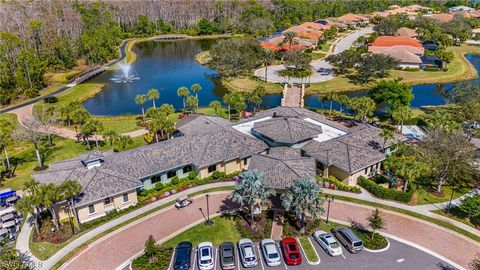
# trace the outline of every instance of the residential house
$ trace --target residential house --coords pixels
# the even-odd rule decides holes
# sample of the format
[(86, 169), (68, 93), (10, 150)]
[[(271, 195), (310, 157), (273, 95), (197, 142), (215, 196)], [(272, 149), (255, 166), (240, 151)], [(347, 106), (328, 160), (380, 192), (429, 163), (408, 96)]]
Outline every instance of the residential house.
[(352, 27), (358, 27), (367, 25), (369, 22), (370, 18), (365, 15), (356, 14), (350, 13), (346, 14), (345, 14), (335, 19), (335, 21), (337, 21), (348, 25)]
[(451, 13), (460, 12), (476, 12), (476, 10), (474, 8), (466, 6), (456, 6), (455, 7), (451, 7), (447, 10)]
[(451, 21), (454, 19), (454, 15), (447, 13), (438, 13), (434, 14), (428, 14), (423, 16), (426, 18), (428, 18), (436, 21), (442, 23), (446, 23)]
[(421, 58), (424, 54), (424, 49), (421, 43), (417, 39), (406, 36), (379, 36), (374, 42), (369, 45), (368, 51), (372, 53), (379, 53), (393, 57), (399, 61), (399, 67), (404, 68), (420, 68), (422, 62)]
[(395, 34), (397, 36), (402, 36), (407, 37), (414, 38), (418, 37), (418, 32), (417, 34), (415, 29), (408, 28), (406, 27), (402, 27), (398, 29)]

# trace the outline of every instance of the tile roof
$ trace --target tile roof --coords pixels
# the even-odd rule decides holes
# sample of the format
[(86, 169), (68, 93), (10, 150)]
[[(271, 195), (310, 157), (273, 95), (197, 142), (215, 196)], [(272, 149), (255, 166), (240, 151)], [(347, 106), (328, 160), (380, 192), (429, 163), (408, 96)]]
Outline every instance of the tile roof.
[(305, 22), (299, 25), (299, 26), (308, 28), (312, 28), (318, 30), (323, 30), (330, 29), (331, 27), (331, 25), (326, 25), (318, 23), (312, 22)]
[(184, 135), (194, 135), (207, 133), (215, 131), (221, 130), (231, 125), (231, 122), (225, 118), (209, 116), (201, 115), (195, 115), (179, 120), (175, 125), (177, 130), (181, 132)]
[[(75, 179), (81, 184), (83, 189), (81, 203), (87, 203), (104, 198), (103, 197), (142, 187), (141, 179), (190, 164), (199, 168), (225, 161), (229, 161), (236, 158), (241, 158), (265, 151), (269, 147), (262, 141), (236, 131), (231, 127), (231, 123), (214, 117), (196, 117), (180, 123), (180, 127), (189, 135), (195, 127), (199, 127), (199, 134), (184, 136), (118, 153), (108, 152), (92, 152), (84, 154), (80, 157), (56, 163), (50, 165), (51, 170), (47, 172), (33, 175), (31, 176), (42, 183), (54, 183), (59, 184), (68, 179)], [(98, 157), (102, 157), (102, 163), (100, 167), (88, 169), (83, 165), (84, 160)], [(207, 129), (199, 126), (206, 118), (212, 126), (209, 133)]]
[(398, 60), (401, 64), (421, 64), (422, 62), (420, 56), (415, 54), (408, 51), (407, 51), (387, 50), (383, 52), (380, 52), (385, 55), (387, 55)]
[(314, 158), (285, 155), (269, 155), (259, 154), (257, 155), (253, 155), (249, 165), (249, 170), (257, 170), (263, 172), (265, 176), (265, 183), (268, 188), (283, 189), (290, 187), (295, 180), (306, 178), (315, 181), (316, 169), (316, 162)]
[(265, 121), (259, 122), (254, 123), (252, 131), (256, 132), (269, 138), (276, 142), (286, 143), (291, 144), (297, 143), (305, 140), (310, 139), (322, 133), (322, 128), (319, 126), (312, 123), (299, 118), (285, 116), (283, 117), (276, 117)]
[(387, 46), (387, 47), (403, 45), (402, 46), (422, 47), (422, 44), (416, 39), (408, 37), (402, 36), (380, 36), (372, 43), (368, 46)]
[(337, 18), (340, 20), (349, 21), (351, 22), (355, 22), (368, 21), (368, 18), (364, 16), (356, 14), (350, 13), (346, 14), (345, 14)]
[(396, 31), (396, 35), (399, 36), (416, 37), (419, 35), (417, 34), (415, 29), (408, 28), (406, 27), (401, 27)]
[(440, 13), (436, 14), (430, 14), (424, 15), (424, 17), (432, 19), (440, 22), (445, 23), (452, 21), (454, 18), (455, 17), (451, 14), (447, 13)]
[(299, 157), (301, 156), (301, 152), (299, 148), (295, 148), (283, 146), (281, 147), (273, 147), (268, 150), (268, 155), (273, 156), (284, 156), (295, 157)]
[(389, 47), (379, 46), (370, 46), (369, 45), (368, 52), (375, 53), (383, 53), (389, 51), (405, 51), (418, 55), (423, 55), (425, 49), (422, 47), (402, 46), (393, 46)]
[[(309, 155), (326, 165), (332, 165), (351, 174), (359, 171), (367, 167), (382, 161), (385, 159), (385, 155), (382, 151), (383, 144), (383, 140), (380, 135), (381, 129), (365, 124), (350, 128), (352, 133), (323, 142), (311, 141), (301, 148)], [(388, 141), (384, 147), (390, 146), (393, 142), (401, 138), (397, 136), (394, 140)]]

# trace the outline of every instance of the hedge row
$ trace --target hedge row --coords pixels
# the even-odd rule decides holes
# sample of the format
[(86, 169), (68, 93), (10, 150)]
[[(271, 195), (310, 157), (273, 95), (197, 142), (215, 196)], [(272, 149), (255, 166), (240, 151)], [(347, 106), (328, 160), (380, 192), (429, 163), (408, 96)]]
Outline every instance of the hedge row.
[(324, 178), (319, 177), (319, 180), (325, 182), (335, 185), (336, 189), (343, 191), (345, 191), (355, 193), (361, 193), (361, 189), (359, 187), (355, 186), (350, 186), (340, 181), (333, 176), (328, 176), (330, 177)]
[(402, 191), (382, 187), (377, 184), (373, 181), (366, 178), (361, 175), (358, 179), (358, 184), (375, 196), (379, 198), (397, 201), (407, 203), (411, 201), (413, 194), (413, 187), (406, 193)]

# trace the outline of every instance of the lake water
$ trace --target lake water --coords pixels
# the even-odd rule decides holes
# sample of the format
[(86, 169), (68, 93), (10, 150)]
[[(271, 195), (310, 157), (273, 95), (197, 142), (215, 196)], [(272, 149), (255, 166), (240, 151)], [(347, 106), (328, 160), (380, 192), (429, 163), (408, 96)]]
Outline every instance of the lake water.
[[(109, 70), (91, 79), (88, 83), (102, 83), (107, 86), (97, 95), (87, 100), (84, 104), (85, 108), (93, 115), (112, 115), (141, 114), (141, 107), (134, 102), (136, 95), (145, 93), (151, 88), (158, 88), (161, 97), (155, 102), (159, 104), (166, 103), (172, 104), (176, 109), (182, 109), (182, 100), (177, 94), (177, 89), (182, 86), (190, 86), (195, 83), (199, 83), (203, 87), (199, 94), (199, 102), (201, 107), (206, 106), (213, 100), (222, 100), (222, 96), (226, 93), (225, 89), (215, 82), (219, 74), (214, 70), (202, 65), (195, 61), (195, 55), (202, 51), (209, 49), (216, 40), (198, 40), (187, 39), (171, 41), (150, 41), (137, 44), (135, 50), (138, 56), (137, 62), (131, 67), (131, 73), (141, 78), (129, 83), (116, 83), (111, 80), (114, 76), (121, 74), (121, 70)], [(446, 103), (440, 93), (442, 88), (449, 89), (453, 84), (429, 84), (427, 85), (417, 85), (413, 87), (413, 93), (415, 97), (412, 101), (412, 107), (417, 107), (431, 105), (441, 105)], [(280, 104), (281, 94), (274, 94), (264, 96), (263, 107), (275, 107)], [(305, 103), (306, 107), (321, 108), (321, 103), (318, 99), (318, 95), (306, 96)], [(480, 66), (480, 55), (468, 55), (467, 59), (479, 70)], [(351, 97), (366, 95), (366, 90), (344, 93)], [(151, 100), (145, 104), (146, 108), (152, 105)], [(339, 109), (338, 104), (334, 104), (334, 108)]]

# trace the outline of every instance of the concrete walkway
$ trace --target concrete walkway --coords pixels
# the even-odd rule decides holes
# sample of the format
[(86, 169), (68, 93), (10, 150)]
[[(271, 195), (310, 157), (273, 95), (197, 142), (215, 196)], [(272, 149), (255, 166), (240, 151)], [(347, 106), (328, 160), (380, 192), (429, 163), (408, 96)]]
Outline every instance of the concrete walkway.
[(282, 213), (275, 211), (274, 215), (274, 219), (272, 224), (271, 237), (271, 238), (275, 240), (279, 240), (282, 239), (283, 231), (284, 218), (283, 213)]
[[(471, 233), (476, 235), (480, 235), (480, 231), (474, 228), (463, 223), (447, 217), (433, 213), (432, 210), (444, 209), (448, 204), (448, 202), (444, 203), (413, 206), (397, 202), (386, 200), (380, 199), (373, 196), (369, 193), (365, 189), (361, 188), (362, 192), (358, 194), (354, 193), (328, 189), (323, 189), (323, 192), (329, 194), (354, 198), (377, 203), (398, 208), (414, 212), (430, 217), (447, 222), (453, 225)], [(460, 201), (462, 197), (452, 201), (454, 203)]]
[[(19, 122), (23, 127), (26, 119), (32, 118), (33, 109), (34, 103), (26, 106), (15, 109), (9, 112), (10, 113), (16, 114)], [(55, 135), (66, 138), (76, 140), (76, 132), (71, 130), (59, 127), (55, 127), (54, 132)], [(149, 131), (146, 129), (141, 129), (133, 131), (125, 133), (121, 135), (127, 135), (131, 137), (136, 137), (146, 135)], [(99, 141), (103, 141), (103, 135), (97, 135)], [(94, 139), (93, 135), (90, 139)]]
[(33, 269), (49, 269), (69, 253), (89, 240), (98, 235), (124, 222), (160, 206), (176, 200), (178, 197), (212, 188), (233, 186), (234, 182), (220, 182), (216, 183), (213, 183), (192, 188), (147, 205), (117, 218), (98, 227), (82, 235), (71, 242), (48, 259), (43, 262), (31, 254), (29, 247), (29, 240), (33, 227), (29, 222), (25, 222), (18, 236), (16, 248), (23, 257), (34, 266)]
[[(308, 78), (290, 78), (279, 75), (278, 72), (285, 69), (285, 65), (273, 65), (267, 67), (267, 81), (277, 83), (316, 83), (330, 80), (334, 78), (334, 74), (331, 70), (333, 66), (328, 62), (324, 60), (316, 60), (311, 62), (311, 65), (314, 71), (314, 73)], [(360, 36), (364, 36), (373, 32), (373, 27), (367, 27), (355, 31), (337, 40), (333, 45), (332, 54), (338, 54), (350, 48), (353, 44)], [(265, 81), (265, 67), (263, 68), (257, 69), (254, 73), (255, 76)], [(330, 71), (327, 73), (321, 73), (317, 71), (320, 69), (324, 69)]]

